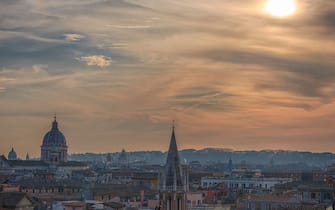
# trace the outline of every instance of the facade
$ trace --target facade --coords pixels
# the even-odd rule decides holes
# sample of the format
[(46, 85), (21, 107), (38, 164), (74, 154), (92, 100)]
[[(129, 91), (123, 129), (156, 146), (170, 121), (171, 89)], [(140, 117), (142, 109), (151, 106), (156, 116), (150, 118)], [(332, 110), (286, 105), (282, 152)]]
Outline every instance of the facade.
[(224, 187), (230, 189), (270, 189), (274, 187), (274, 186), (278, 184), (282, 184), (290, 182), (292, 182), (292, 179), (288, 178), (237, 178), (231, 177), (233, 178), (215, 177), (202, 177), (201, 180), (201, 184), (202, 188), (211, 188), (216, 186), (222, 183)]
[(54, 164), (58, 164), (63, 162), (67, 162), (67, 149), (68, 149), (64, 135), (62, 133), (58, 128), (58, 123), (55, 115), (51, 130), (45, 134), (42, 145), (41, 146), (41, 160), (47, 163)]
[(170, 144), (167, 158), (163, 174), (161, 176), (161, 185), (159, 189), (160, 205), (160, 209), (165, 210), (186, 210), (187, 200), (187, 189), (186, 185), (185, 172), (183, 172), (180, 162), (176, 141), (174, 129), (173, 125)]
[(266, 210), (281, 209), (292, 209), (315, 210), (334, 209), (332, 205), (333, 205), (334, 195), (335, 191), (334, 188), (326, 186), (299, 186), (297, 191), (291, 190), (284, 194), (269, 194), (249, 195), (246, 201), (246, 209), (255, 210), (262, 209)]
[(86, 209), (86, 205), (85, 202), (79, 201), (67, 201), (63, 202), (63, 210), (84, 210)]
[(14, 171), (11, 166), (8, 162), (8, 161), (4, 155), (1, 155), (0, 158), (0, 175), (9, 175), (14, 173)]
[(301, 204), (296, 198), (294, 195), (283, 196), (267, 195), (260, 195), (256, 196), (248, 196), (248, 198), (246, 202), (246, 209), (251, 210), (256, 210), (260, 209), (264, 210), (281, 209), (304, 209)]
[(187, 198), (188, 208), (192, 208), (201, 206), (203, 203), (203, 193), (201, 192), (188, 192), (187, 194)]
[(316, 186), (310, 186), (307, 185), (303, 186), (299, 186), (298, 189), (298, 198), (304, 202), (311, 203), (332, 203), (335, 198), (335, 189), (331, 186), (322, 186), (324, 185)]
[(81, 190), (82, 189), (82, 185), (68, 181), (54, 181), (40, 182), (39, 180), (33, 179), (29, 179), (31, 180), (17, 182), (20, 186), (20, 191), (32, 197), (35, 197), (42, 201), (48, 202), (56, 200), (81, 200), (83, 195)]

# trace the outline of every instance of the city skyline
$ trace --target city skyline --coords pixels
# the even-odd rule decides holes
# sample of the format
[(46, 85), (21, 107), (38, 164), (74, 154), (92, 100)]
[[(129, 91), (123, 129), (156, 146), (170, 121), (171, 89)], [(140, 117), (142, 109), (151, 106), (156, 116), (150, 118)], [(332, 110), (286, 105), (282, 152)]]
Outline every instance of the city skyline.
[(0, 123), (1, 143), (0, 154), (7, 154), (13, 146), (22, 159), (28, 151), (31, 157), (39, 157), (40, 149), (44, 134), (50, 129), (53, 113), (57, 113), (59, 127), (66, 137), (70, 153), (91, 152), (103, 153), (120, 151), (124, 147), (127, 151), (144, 150), (156, 150), (165, 151), (168, 147), (172, 121), (176, 121), (179, 149), (193, 148), (198, 149), (210, 147), (240, 150), (289, 150), (323, 152), (335, 152), (335, 101), (335, 64), (332, 58), (335, 53), (333, 37), (335, 22), (334, 3), (324, 0), (298, 0), (286, 11), (273, 9), (273, 1), (261, 0), (241, 1), (224, 1), (214, 0), (210, 3), (198, 0), (129, 0), (117, 1), (91, 0), (77, 1), (15, 0), (0, 2)]

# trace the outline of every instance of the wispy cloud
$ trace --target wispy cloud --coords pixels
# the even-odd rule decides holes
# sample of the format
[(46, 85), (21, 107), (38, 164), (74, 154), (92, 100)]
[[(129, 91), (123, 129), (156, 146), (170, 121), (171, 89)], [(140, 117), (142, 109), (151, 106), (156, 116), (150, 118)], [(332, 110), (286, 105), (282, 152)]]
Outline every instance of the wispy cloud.
[(64, 34), (65, 39), (69, 41), (78, 41), (83, 39), (84, 38), (86, 37), (83, 35), (77, 34), (73, 34), (73, 33), (71, 34)]
[(103, 55), (92, 55), (88, 56), (82, 56), (79, 60), (86, 62), (87, 65), (90, 66), (95, 66), (102, 67), (107, 67), (111, 65), (112, 61), (110, 57), (107, 57)]
[(123, 29), (147, 29), (151, 28), (151, 26), (147, 25), (105, 25), (112, 28)]

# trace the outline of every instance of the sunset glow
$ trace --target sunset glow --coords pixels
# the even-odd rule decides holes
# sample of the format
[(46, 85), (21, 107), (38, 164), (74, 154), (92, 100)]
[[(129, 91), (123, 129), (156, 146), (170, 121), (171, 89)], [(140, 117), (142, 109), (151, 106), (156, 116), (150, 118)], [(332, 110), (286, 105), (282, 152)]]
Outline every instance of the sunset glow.
[(50, 121), (56, 112), (60, 127), (69, 143), (69, 153), (90, 152), (100, 152), (144, 150), (166, 150), (172, 121), (175, 120), (181, 149), (215, 147), (241, 150), (280, 149), (335, 152), (335, 70), (334, 18), (335, 4), (330, 0), (249, 0), (245, 1), (199, 0), (124, 0), (117, 1), (93, 0), (24, 1), (20, 0), (0, 1), (0, 125), (1, 141), (0, 154), (7, 154), (13, 146), (21, 158), (28, 152), (32, 158), (40, 156), (40, 147), (43, 136), (50, 128)]
[(282, 17), (291, 15), (296, 11), (296, 7), (295, 0), (268, 0), (264, 9), (265, 9), (266, 12), (274, 16)]

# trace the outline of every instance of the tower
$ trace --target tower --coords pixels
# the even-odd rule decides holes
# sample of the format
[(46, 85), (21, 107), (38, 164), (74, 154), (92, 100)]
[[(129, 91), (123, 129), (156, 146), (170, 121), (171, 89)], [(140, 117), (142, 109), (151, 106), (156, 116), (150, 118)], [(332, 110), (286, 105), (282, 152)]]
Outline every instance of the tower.
[(64, 136), (60, 130), (58, 128), (58, 123), (55, 115), (52, 124), (51, 130), (46, 133), (44, 137), (43, 142), (41, 146), (41, 160), (51, 164), (56, 164), (67, 161), (67, 149), (66, 140)]
[(186, 204), (187, 200), (186, 195), (187, 188), (185, 183), (186, 181), (180, 162), (177, 146), (174, 128), (174, 124), (172, 127), (172, 131), (169, 149), (164, 170), (161, 176), (161, 180), (159, 192), (160, 202), (160, 209), (165, 210), (186, 210)]
[(228, 172), (232, 172), (234, 168), (233, 169), (234, 165), (233, 167), (233, 162), (231, 158), (229, 158), (227, 169)]
[(118, 161), (118, 167), (122, 168), (126, 168), (129, 167), (129, 160), (126, 152), (125, 149), (122, 149), (121, 153), (119, 154)]

